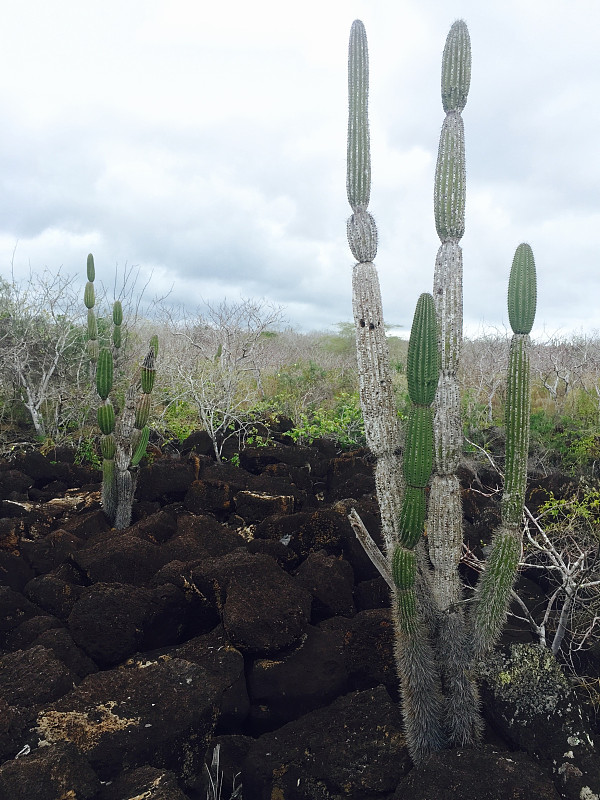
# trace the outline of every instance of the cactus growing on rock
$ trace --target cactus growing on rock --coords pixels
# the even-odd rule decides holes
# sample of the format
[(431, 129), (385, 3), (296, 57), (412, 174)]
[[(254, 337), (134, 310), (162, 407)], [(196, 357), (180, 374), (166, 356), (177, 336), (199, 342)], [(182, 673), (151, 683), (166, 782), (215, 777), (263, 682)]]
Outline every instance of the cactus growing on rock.
[(126, 394), (124, 406), (117, 421), (110, 396), (113, 387), (114, 353), (118, 351), (122, 343), (121, 327), (123, 319), (123, 313), (120, 301), (114, 301), (112, 312), (113, 331), (112, 336), (112, 349), (99, 347), (97, 322), (94, 310), (95, 302), (94, 282), (95, 272), (93, 256), (89, 254), (87, 264), (87, 282), (84, 293), (84, 301), (88, 311), (88, 351), (95, 373), (96, 390), (101, 402), (97, 413), (98, 423), (101, 433), (101, 449), (103, 460), (102, 502), (105, 514), (116, 529), (124, 529), (130, 524), (133, 499), (137, 480), (137, 468), (146, 451), (149, 438), (149, 429), (147, 425), (150, 409), (150, 397), (155, 377), (155, 362), (158, 350), (158, 337), (152, 336), (150, 347), (141, 366), (136, 372)]
[[(380, 290), (374, 266), (377, 238), (375, 223), (367, 210), (371, 178), (367, 110), (368, 86), (368, 58), (365, 28), (358, 19), (351, 27), (349, 57), (348, 197), (353, 213), (348, 223), (348, 241), (357, 261), (353, 273), (353, 299), (362, 405), (368, 444), (377, 460), (376, 483), (386, 554), (380, 552), (353, 510), (349, 518), (367, 553), (392, 589), (397, 635), (396, 662), (402, 686), (403, 712), (409, 749), (416, 763), (444, 745), (472, 746), (479, 740), (481, 721), (477, 687), (473, 677), (476, 659), (492, 646), (504, 622), (521, 546), (520, 525), (524, 498), (529, 417), (528, 337), (535, 313), (535, 274), (531, 249), (525, 245), (518, 247), (509, 283), (509, 315), (514, 332), (508, 379), (507, 444), (507, 472), (502, 507), (502, 526), (496, 537), (490, 560), (477, 589), (474, 610), (465, 622), (461, 582), (458, 573), (462, 542), (462, 507), (457, 473), (463, 441), (457, 373), (462, 337), (462, 251), (459, 243), (464, 231), (465, 191), (464, 129), (461, 115), (469, 90), (471, 62), (469, 35), (464, 21), (454, 22), (447, 39), (442, 62), (442, 101), (446, 116), (441, 132), (435, 178), (434, 217), (441, 244), (436, 259), (433, 294), (420, 297), (411, 334), (407, 373), (412, 408), (408, 419), (403, 463), (398, 450), (399, 437), (391, 393)], [(427, 561), (423, 554), (422, 535), (426, 509), (425, 488), (431, 472), (432, 448), (435, 462), (427, 519)], [(431, 326), (437, 316), (437, 337)]]

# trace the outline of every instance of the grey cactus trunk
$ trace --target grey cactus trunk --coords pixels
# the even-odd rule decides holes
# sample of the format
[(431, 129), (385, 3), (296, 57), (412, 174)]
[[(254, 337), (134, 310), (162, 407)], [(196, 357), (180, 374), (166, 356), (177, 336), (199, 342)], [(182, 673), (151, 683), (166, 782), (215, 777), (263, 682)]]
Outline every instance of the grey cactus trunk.
[[(348, 199), (353, 212), (347, 224), (349, 247), (357, 261), (353, 269), (353, 307), (356, 336), (360, 394), (367, 444), (376, 459), (375, 478), (382, 525), (382, 532), (389, 568), (398, 544), (399, 525), (404, 491), (402, 461), (400, 456), (401, 436), (391, 377), (379, 282), (374, 264), (377, 248), (377, 232), (374, 220), (367, 210), (369, 200), (371, 171), (368, 114), (368, 54), (366, 34), (362, 21), (356, 20), (351, 27), (349, 50), (349, 106), (347, 180)], [(397, 635), (396, 660), (404, 697), (403, 710), (412, 756), (417, 761), (427, 753), (444, 746), (444, 737), (440, 726), (441, 692), (432, 645), (428, 638), (427, 623), (414, 601), (419, 590), (418, 578), (415, 574), (416, 586), (407, 593), (392, 582)], [(409, 625), (405, 611), (409, 606), (415, 612)]]
[[(405, 432), (404, 457), (400, 456), (401, 437), (391, 381), (380, 290), (374, 262), (377, 246), (377, 229), (368, 210), (371, 174), (368, 120), (368, 58), (365, 28), (358, 19), (351, 27), (349, 54), (348, 198), (353, 212), (348, 224), (348, 241), (357, 262), (353, 270), (353, 299), (361, 400), (368, 445), (376, 459), (376, 486), (386, 555), (380, 552), (353, 510), (349, 518), (370, 558), (391, 588), (396, 632), (396, 660), (408, 748), (415, 763), (444, 746), (469, 746), (478, 743), (482, 726), (475, 672), (477, 661), (495, 644), (504, 623), (520, 555), (529, 430), (529, 336), (535, 314), (535, 266), (529, 245), (518, 246), (509, 281), (508, 304), (513, 336), (507, 382), (507, 436), (506, 475), (502, 506), (502, 524), (494, 539), (491, 556), (477, 587), (471, 612), (465, 620), (463, 591), (458, 571), (462, 547), (462, 506), (457, 472), (462, 454), (463, 438), (457, 373), (462, 339), (462, 254), (460, 242), (465, 226), (465, 153), (462, 115), (469, 89), (471, 61), (469, 35), (464, 21), (455, 22), (448, 35), (442, 62), (442, 101), (445, 112), (436, 167), (434, 201), (435, 223), (441, 243), (435, 263), (433, 294), (419, 297), (409, 343), (407, 374), (411, 406)], [(427, 512), (427, 548), (422, 536)], [(426, 486), (430, 480), (429, 506), (426, 512)]]
[(376, 488), (382, 516), (382, 529), (386, 550), (390, 552), (396, 537), (395, 533), (402, 496), (401, 462), (398, 454), (401, 440), (389, 364), (389, 353), (385, 332), (380, 289), (377, 271), (373, 263), (377, 252), (377, 231), (374, 219), (367, 210), (370, 195), (371, 171), (368, 113), (368, 55), (366, 34), (363, 23), (357, 20), (352, 25), (349, 50), (349, 104), (347, 178), (347, 190), (348, 200), (353, 212), (347, 223), (348, 239), (351, 251), (357, 262), (353, 270), (353, 310), (355, 323), (361, 400), (367, 444), (376, 459)]
[(435, 262), (433, 293), (438, 321), (438, 343), (440, 354), (440, 376), (434, 405), (435, 471), (431, 484), (428, 523), (428, 550), (433, 569), (432, 588), (439, 615), (438, 657), (448, 701), (447, 728), (451, 744), (468, 747), (478, 740), (481, 730), (477, 686), (466, 670), (465, 655), (468, 651), (462, 601), (462, 586), (458, 570), (462, 552), (462, 505), (457, 472), (461, 458), (463, 438), (458, 375), (463, 325), (463, 277), (462, 250), (459, 243), (465, 229), (466, 172), (464, 127), (461, 113), (466, 103), (470, 84), (471, 55), (469, 34), (464, 21), (457, 21), (452, 26), (447, 38), (442, 59), (441, 91), (443, 108), (446, 113), (441, 132), (435, 173), (434, 214), (436, 229), (441, 242)]

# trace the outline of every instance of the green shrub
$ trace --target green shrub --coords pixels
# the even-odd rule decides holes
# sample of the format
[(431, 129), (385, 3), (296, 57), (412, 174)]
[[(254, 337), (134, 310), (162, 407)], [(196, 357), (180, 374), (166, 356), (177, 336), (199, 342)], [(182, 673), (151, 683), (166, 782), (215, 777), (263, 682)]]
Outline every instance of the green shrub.
[(337, 397), (335, 404), (332, 408), (322, 408), (316, 407), (301, 414), (298, 423), (289, 433), (290, 437), (296, 442), (304, 444), (311, 444), (317, 438), (332, 438), (342, 449), (350, 449), (365, 446), (364, 426), (358, 393), (341, 392)]
[(597, 429), (589, 427), (586, 419), (568, 414), (552, 414), (544, 409), (537, 409), (531, 415), (531, 432), (532, 444), (543, 451), (540, 460), (547, 466), (575, 475), (593, 472), (596, 464), (600, 459), (600, 434)]
[(87, 465), (97, 470), (102, 470), (102, 459), (98, 454), (96, 438), (93, 436), (86, 436), (80, 440), (75, 453), (74, 463), (78, 465)]
[(162, 435), (171, 441), (174, 437), (180, 444), (199, 427), (198, 416), (196, 408), (189, 402), (185, 401), (172, 401), (165, 409), (161, 415), (160, 426)]

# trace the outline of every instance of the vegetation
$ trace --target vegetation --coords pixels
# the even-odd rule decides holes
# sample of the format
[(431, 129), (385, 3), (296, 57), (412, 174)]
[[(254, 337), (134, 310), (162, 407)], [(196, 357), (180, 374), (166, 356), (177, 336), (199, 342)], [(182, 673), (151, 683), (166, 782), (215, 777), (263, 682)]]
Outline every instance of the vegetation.
[[(49, 273), (33, 274), (22, 284), (0, 283), (0, 449), (25, 440), (49, 448), (65, 444), (79, 453), (78, 460), (92, 465), (100, 456), (95, 379), (90, 374), (87, 346), (88, 330), (80, 299), (73, 293), (73, 304), (67, 307), (64, 284), (74, 284), (66, 277), (49, 287)], [(333, 439), (341, 450), (365, 445), (354, 340), (348, 336), (346, 323), (331, 331), (304, 333), (273, 327), (256, 352), (255, 372), (244, 377), (253, 390), (244, 408), (253, 423), (283, 416), (291, 421), (291, 438), (304, 444), (321, 437)], [(575, 477), (595, 478), (600, 474), (600, 335), (536, 341), (531, 344), (531, 408), (530, 469), (543, 475), (559, 470)], [(129, 319), (118, 359), (120, 366), (113, 374), (113, 400), (120, 409), (128, 388), (128, 377), (143, 354), (149, 330), (158, 331), (164, 356), (156, 365), (157, 379), (153, 394), (153, 421), (150, 426), (154, 443), (180, 443), (201, 426), (198, 410), (173, 366), (182, 364), (194, 354), (180, 334), (177, 321)], [(475, 452), (469, 442), (488, 447), (502, 468), (504, 422), (509, 341), (505, 335), (490, 333), (463, 342), (459, 379), (466, 453)], [(409, 400), (406, 374), (407, 340), (387, 336), (394, 411), (401, 424), (407, 417)], [(28, 381), (39, 380), (42, 400), (39, 406), (42, 428), (37, 427), (27, 407), (27, 395), (15, 363), (18, 353), (29, 359)], [(67, 328), (72, 342), (59, 354), (54, 371), (44, 370), (44, 347)], [(548, 387), (548, 364), (561, 353), (560, 369), (571, 376), (567, 388), (557, 394)], [(98, 342), (105, 345), (112, 341), (112, 309), (104, 309), (96, 296)], [(26, 295), (42, 297), (54, 309), (61, 300), (64, 314), (44, 313), (40, 306), (18, 301)]]
[[(377, 228), (368, 208), (370, 197), (367, 40), (362, 22), (354, 22), (350, 37), (347, 195), (352, 211), (347, 227), (349, 246), (357, 262), (353, 271), (353, 326), (342, 322), (331, 332), (301, 333), (281, 328), (282, 310), (260, 301), (223, 302), (191, 317), (168, 308), (151, 326), (160, 332), (162, 360), (157, 364), (158, 337), (154, 335), (144, 357), (138, 346), (147, 339), (148, 320), (135, 319), (125, 327), (122, 302), (116, 299), (109, 312), (96, 294), (94, 260), (89, 255), (84, 300), (88, 318), (73, 292), (73, 278), (46, 272), (21, 284), (0, 280), (0, 436), (8, 449), (30, 437), (45, 450), (62, 443), (73, 446), (76, 461), (102, 469), (103, 508), (117, 529), (129, 526), (137, 473), (151, 434), (158, 445), (179, 445), (199, 427), (208, 434), (216, 460), (238, 465), (243, 446), (277, 446), (270, 429), (285, 430), (290, 442), (307, 445), (326, 437), (341, 450), (367, 446), (373, 455), (385, 553), (379, 551), (357, 519), (353, 520), (367, 551), (393, 590), (398, 640), (397, 657), (409, 746), (415, 762), (446, 744), (467, 745), (477, 742), (480, 726), (475, 665), (495, 644), (505, 620), (517, 568), (538, 574), (551, 587), (541, 617), (515, 598), (538, 641), (577, 669), (579, 654), (597, 640), (600, 619), (598, 562), (600, 510), (600, 338), (596, 336), (530, 342), (536, 303), (535, 265), (528, 244), (517, 247), (509, 281), (508, 310), (513, 336), (488, 334), (462, 342), (462, 254), (465, 190), (463, 111), (470, 85), (470, 44), (465, 24), (453, 24), (444, 50), (442, 78), (443, 123), (435, 178), (435, 225), (441, 242), (436, 259), (433, 295), (420, 295), (409, 342), (387, 337), (376, 268)], [(465, 613), (464, 587), (457, 568), (462, 556), (462, 512), (457, 472), (462, 455), (484, 451), (504, 476), (501, 522), (486, 563), (472, 557), (466, 562), (482, 572), (469, 613)], [(534, 516), (524, 508), (527, 467), (541, 474), (557, 469), (582, 480), (570, 498), (549, 498)], [(151, 394), (157, 419), (149, 428)], [(426, 524), (426, 488), (431, 480)]]

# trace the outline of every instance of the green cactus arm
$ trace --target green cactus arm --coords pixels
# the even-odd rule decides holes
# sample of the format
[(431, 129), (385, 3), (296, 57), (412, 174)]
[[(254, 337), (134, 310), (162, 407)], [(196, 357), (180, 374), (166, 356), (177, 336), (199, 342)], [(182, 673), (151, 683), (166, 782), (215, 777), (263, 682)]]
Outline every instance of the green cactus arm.
[(93, 283), (95, 279), (95, 268), (93, 255), (90, 253), (87, 257), (87, 263), (86, 268), (88, 281)]
[(418, 487), (425, 487), (430, 479), (433, 463), (433, 411), (430, 406), (415, 405), (409, 410), (405, 438), (405, 449), (403, 465), (405, 478), (408, 485)]
[(113, 303), (113, 309), (112, 313), (113, 323), (116, 326), (121, 326), (123, 321), (123, 316), (122, 303), (118, 300)]
[(494, 537), (491, 554), (476, 589), (473, 622), (473, 654), (478, 658), (492, 647), (499, 637), (507, 615), (511, 593), (522, 549), (522, 518), (525, 498), (530, 421), (530, 392), (529, 335), (523, 329), (531, 329), (535, 313), (535, 267), (532, 252), (528, 245), (520, 245), (515, 253), (509, 283), (508, 306), (513, 309), (511, 323), (515, 331), (511, 341), (507, 379), (506, 420), (506, 451), (504, 488), (501, 506), (502, 525)]
[(471, 645), (474, 658), (479, 658), (489, 651), (498, 640), (506, 620), (510, 597), (521, 555), (521, 534), (518, 529), (501, 527), (494, 535), (491, 553), (476, 588), (474, 599), (474, 613), (472, 619), (472, 638)]
[(88, 309), (87, 314), (87, 326), (88, 338), (91, 340), (96, 340), (98, 337), (98, 329), (96, 316), (93, 309)]
[(534, 256), (530, 245), (523, 243), (517, 247), (514, 257), (509, 280), (508, 297), (508, 310), (511, 327), (515, 334), (530, 334), (535, 317), (537, 296), (537, 286)]
[(112, 388), (113, 382), (113, 357), (111, 351), (103, 347), (100, 351), (97, 364), (96, 379), (96, 385), (98, 394), (102, 400), (106, 400)]
[(141, 434), (131, 460), (131, 466), (136, 467), (144, 456), (148, 445), (150, 430), (146, 425), (141, 431)]
[(355, 20), (352, 25), (350, 35), (348, 73), (349, 107), (347, 153), (347, 190), (348, 200), (353, 210), (368, 208), (370, 193), (371, 171), (368, 112), (369, 63), (366, 32), (363, 23), (359, 20)]
[(143, 393), (136, 399), (134, 427), (140, 430), (144, 428), (149, 417), (151, 405), (151, 397), (149, 393)]
[(94, 286), (93, 282), (89, 281), (86, 284), (84, 292), (84, 303), (87, 309), (92, 309), (95, 304), (95, 295)]
[(514, 334), (510, 346), (505, 409), (506, 441), (505, 477), (502, 501), (502, 518), (505, 525), (520, 524), (522, 516), (525, 498), (530, 421), (530, 380), (529, 337), (525, 334)]
[(152, 391), (154, 385), (156, 373), (155, 362), (155, 352), (152, 346), (144, 358), (141, 369), (141, 385), (143, 393), (148, 394)]
[(411, 486), (407, 486), (404, 494), (399, 523), (399, 542), (406, 548), (414, 548), (423, 535), (426, 512), (426, 505), (425, 492), (422, 487)]
[(415, 584), (417, 570), (416, 557), (414, 550), (396, 546), (392, 558), (392, 575), (395, 584), (398, 589), (403, 590), (412, 589)]
[(115, 416), (114, 409), (109, 399), (105, 399), (98, 408), (97, 415), (98, 423), (101, 433), (107, 436), (113, 433), (115, 426)]
[(470, 39), (466, 23), (462, 20), (457, 20), (452, 25), (446, 41), (442, 59), (442, 68), (441, 89), (444, 112), (455, 111), (461, 112), (466, 104), (470, 85), (471, 69), (471, 52)]
[(451, 112), (445, 117), (442, 128), (435, 173), (434, 200), (434, 214), (436, 230), (441, 241), (460, 240), (464, 234), (465, 224), (466, 180), (464, 126), (462, 118), (457, 112)]
[(407, 357), (407, 378), (409, 397), (413, 403), (423, 405), (431, 405), (435, 397), (439, 376), (439, 352), (437, 342), (437, 327), (435, 307), (432, 295), (424, 292), (418, 300), (413, 320), (409, 341)]
[[(116, 442), (113, 434), (109, 433), (102, 436), (101, 441), (101, 451), (104, 459), (110, 460), (114, 458), (116, 450)], [(114, 427), (114, 420), (113, 425)]]

